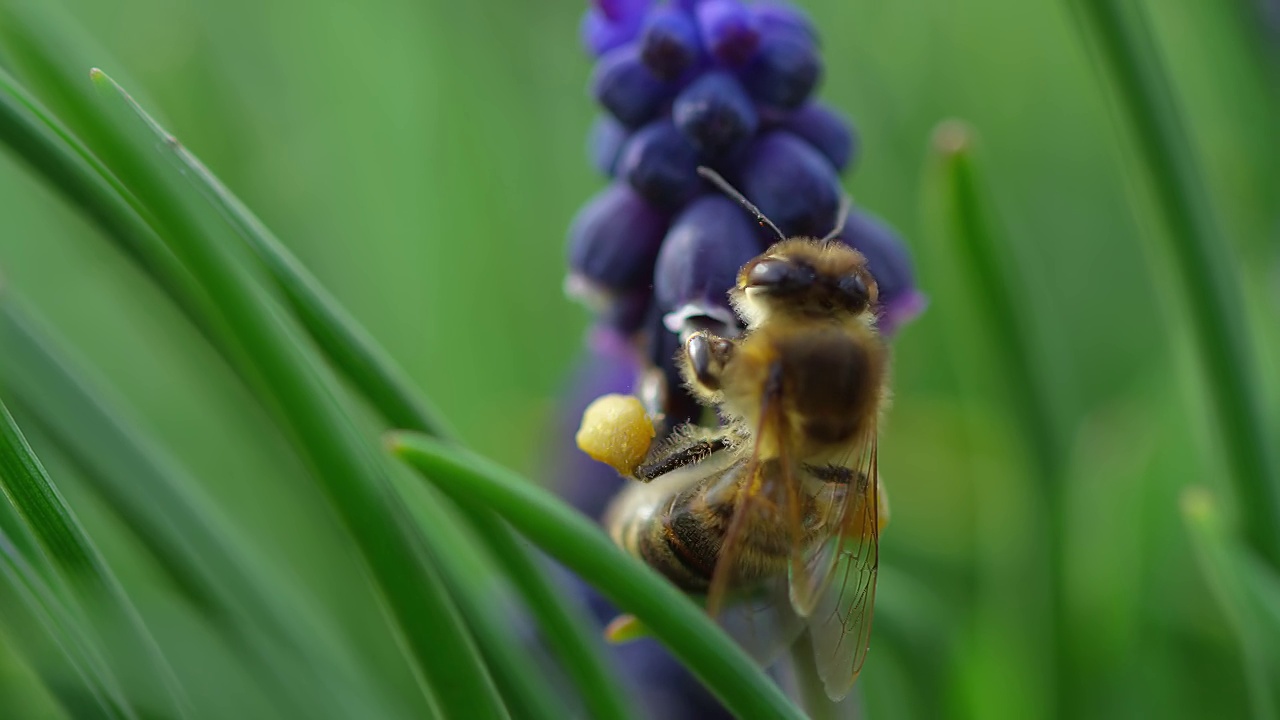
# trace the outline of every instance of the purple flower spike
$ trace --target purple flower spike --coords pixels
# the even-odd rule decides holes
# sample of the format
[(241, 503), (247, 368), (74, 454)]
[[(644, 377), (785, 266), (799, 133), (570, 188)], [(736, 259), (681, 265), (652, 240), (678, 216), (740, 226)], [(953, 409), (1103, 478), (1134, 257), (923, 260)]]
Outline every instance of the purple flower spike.
[(676, 125), (699, 151), (709, 157), (715, 157), (727, 152), (754, 134), (759, 126), (758, 114), (742, 86), (731, 74), (721, 71), (712, 71), (701, 76), (677, 96), (672, 107), (672, 115)]
[(620, 291), (632, 290), (649, 285), (652, 279), (653, 265), (667, 227), (667, 218), (624, 183), (614, 183), (596, 196), (581, 209), (571, 225), (569, 236), (569, 257), (570, 275), (566, 283), (566, 291), (594, 305), (608, 307), (604, 300)]
[(757, 49), (760, 39), (760, 30), (756, 16), (737, 0), (705, 0), (696, 5), (695, 12), (704, 47), (719, 61), (730, 67), (739, 67), (748, 61)]
[(637, 127), (654, 118), (673, 93), (674, 88), (657, 77), (642, 63), (637, 47), (629, 45), (610, 51), (598, 61), (591, 82), (591, 90), (593, 97), (626, 127)]
[(598, 56), (632, 41), (639, 35), (646, 14), (651, 4), (651, 0), (598, 0), (584, 15), (580, 29), (582, 43), (593, 55)]
[(857, 137), (847, 120), (825, 105), (818, 103), (810, 103), (801, 108), (781, 122), (780, 127), (800, 137), (818, 149), (832, 164), (839, 171), (846, 169), (854, 158), (858, 148)]
[(747, 158), (740, 172), (740, 190), (750, 200), (788, 236), (822, 237), (833, 229), (843, 192), (835, 169), (826, 158), (809, 144), (792, 134), (775, 130), (761, 137), (747, 152)]
[(778, 31), (771, 28), (761, 39), (759, 50), (742, 71), (743, 82), (751, 96), (763, 106), (785, 110), (797, 108), (807, 100), (817, 85), (822, 73), (822, 60), (812, 40), (801, 34), (789, 30)]
[(593, 124), (588, 139), (588, 154), (593, 166), (604, 175), (613, 177), (619, 156), (629, 136), (626, 128), (610, 115), (600, 115)]
[(696, 169), (698, 164), (697, 153), (686, 137), (668, 120), (658, 120), (637, 131), (626, 144), (618, 161), (617, 169), (619, 176), (625, 178), (636, 191), (661, 207), (676, 208), (695, 195), (702, 183)]
[(866, 257), (869, 269), (877, 284), (881, 314), (879, 325), (881, 332), (890, 336), (904, 324), (914, 318), (925, 308), (925, 298), (916, 288), (911, 260), (907, 247), (892, 229), (870, 214), (855, 209), (848, 218), (841, 239)]
[(733, 328), (736, 324), (736, 318), (729, 305), (727, 294), (734, 285), (739, 268), (761, 251), (754, 222), (736, 202), (720, 195), (705, 195), (692, 202), (673, 222), (664, 240), (656, 263), (654, 293), (659, 310), (664, 313), (664, 326), (672, 333), (680, 333), (689, 317), (705, 317)]
[(784, 31), (793, 32), (803, 37), (807, 37), (815, 46), (819, 43), (819, 37), (810, 17), (800, 9), (789, 3), (783, 2), (760, 2), (752, 6), (752, 10), (758, 20), (760, 27), (768, 28), (772, 31)]
[(698, 61), (701, 51), (698, 29), (690, 13), (672, 6), (661, 6), (649, 15), (640, 42), (642, 60), (658, 77), (668, 81), (677, 79)]

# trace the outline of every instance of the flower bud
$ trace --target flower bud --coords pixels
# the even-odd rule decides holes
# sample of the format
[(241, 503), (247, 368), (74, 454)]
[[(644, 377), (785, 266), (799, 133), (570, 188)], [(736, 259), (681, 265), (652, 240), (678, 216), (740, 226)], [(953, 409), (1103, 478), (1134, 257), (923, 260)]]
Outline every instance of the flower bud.
[(691, 14), (673, 6), (661, 6), (650, 13), (640, 40), (640, 56), (657, 77), (670, 81), (675, 80), (695, 65), (701, 53), (701, 45), (697, 26)]
[(760, 31), (757, 19), (740, 0), (702, 0), (694, 9), (703, 45), (716, 60), (730, 67), (738, 67), (746, 63), (756, 51), (760, 38)]
[(685, 136), (668, 120), (659, 120), (640, 129), (629, 139), (618, 161), (617, 172), (639, 193), (661, 207), (678, 207), (692, 197), (702, 184), (697, 172), (698, 160), (696, 151)]
[(673, 121), (698, 151), (709, 157), (715, 157), (727, 152), (755, 133), (760, 121), (750, 99), (736, 78), (724, 71), (712, 71), (703, 75), (683, 90), (675, 99), (672, 109)]
[(834, 228), (843, 192), (836, 171), (823, 155), (803, 140), (787, 132), (774, 130), (761, 137), (748, 151), (740, 172), (740, 190), (751, 201), (788, 236), (823, 237)]
[(706, 317), (733, 328), (737, 321), (728, 301), (728, 293), (734, 286), (739, 268), (762, 250), (753, 221), (735, 201), (719, 195), (704, 195), (692, 202), (672, 223), (663, 242), (656, 263), (654, 282), (654, 297), (659, 311), (664, 312), (664, 325), (669, 332), (679, 333), (690, 317)]
[(816, 102), (805, 105), (781, 121), (779, 127), (792, 133), (806, 141), (822, 153), (837, 171), (844, 171), (857, 154), (857, 137), (847, 120), (825, 105)]
[(641, 61), (638, 50), (633, 46), (627, 45), (610, 51), (600, 58), (595, 68), (591, 82), (591, 91), (594, 98), (618, 120), (627, 127), (637, 127), (656, 117), (665, 103), (674, 93), (674, 88), (661, 80)]
[(572, 294), (589, 299), (590, 294), (633, 290), (651, 283), (654, 262), (667, 227), (667, 218), (626, 184), (616, 182), (597, 195), (583, 207), (573, 221), (569, 234), (569, 256), (570, 276), (566, 287)]

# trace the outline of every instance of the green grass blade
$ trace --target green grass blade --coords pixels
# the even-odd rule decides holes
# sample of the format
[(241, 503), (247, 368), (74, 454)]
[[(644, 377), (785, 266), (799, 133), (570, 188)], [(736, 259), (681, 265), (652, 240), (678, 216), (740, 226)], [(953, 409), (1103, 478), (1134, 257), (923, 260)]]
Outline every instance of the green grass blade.
[[(429, 404), (421, 399), (396, 365), (287, 250), (205, 167), (135, 105), (135, 109), (189, 170), (184, 176), (214, 205), (262, 260), (305, 328), (332, 362), (392, 425), (436, 434), (447, 431)], [(109, 212), (89, 211), (89, 216), (178, 302), (198, 326), (204, 328), (209, 311), (184, 298), (193, 294), (185, 268), (170, 262), (171, 254), (140, 215), (148, 211), (77, 141), (44, 111), (22, 116), (28, 132), (9, 141), (54, 186), (80, 207), (106, 207)], [(594, 717), (627, 717), (628, 705), (615, 677), (604, 670), (607, 666), (600, 643), (582, 621), (568, 613), (558, 593), (525, 550), (514, 542), (503, 543), (498, 535), (478, 533), (488, 545), (502, 544), (491, 551), (516, 583), (568, 673), (576, 681)], [(52, 84), (66, 84), (49, 58), (39, 56), (41, 45), (26, 43), (27, 63), (43, 69), (40, 76)], [(81, 126), (92, 120), (90, 109), (65, 86), (55, 93), (69, 106), (78, 107)], [(50, 171), (61, 166), (43, 161), (51, 156), (78, 171), (77, 175)], [(27, 100), (18, 107), (40, 107), (19, 86), (11, 86)], [(489, 527), (508, 533), (499, 523), (490, 523)]]
[(245, 662), (258, 668), (256, 674), (270, 680), (282, 701), (292, 704), (288, 714), (316, 718), (368, 715), (374, 707), (378, 717), (395, 717), (391, 709), (375, 701), (370, 681), (300, 593), (279, 571), (266, 567), (238, 537), (235, 529), (191, 475), (136, 428), (89, 381), (90, 373), (70, 360), (33, 318), (11, 300), (0, 303), (0, 338), (4, 339), (5, 361), (0, 367), (0, 386), (6, 387), (16, 405), (39, 423), (143, 543), (193, 604), (244, 649)]
[(106, 654), (114, 661), (146, 662), (164, 690), (168, 712), (179, 717), (187, 717), (188, 709), (180, 684), (119, 582), (85, 532), (25, 440), (4, 403), (0, 401), (0, 489), (39, 542), (40, 548), (84, 608), (99, 605), (105, 609), (108, 621), (120, 628), (129, 628), (128, 647), (114, 648)]
[(387, 601), (427, 692), (434, 697), (440, 710), (449, 715), (465, 712), (472, 717), (506, 717), (498, 692), (424, 548), (423, 539), (395, 498), (386, 463), (361, 433), (340, 399), (341, 390), (304, 341), (300, 330), (285, 314), (227, 230), (208, 220), (205, 200), (182, 178), (182, 169), (167, 146), (156, 148), (155, 137), (122, 90), (101, 71), (91, 75), (101, 94), (105, 116), (99, 119), (104, 143), (97, 153), (157, 219), (159, 233), (211, 298), (217, 299), (214, 323), (227, 343), (226, 352), (285, 425), (351, 533)]
[(1164, 237), (1176, 266), (1180, 294), (1192, 326), (1203, 372), (1243, 516), (1245, 541), (1275, 568), (1280, 569), (1280, 474), (1277, 470), (1275, 432), (1269, 426), (1256, 389), (1261, 387), (1245, 319), (1244, 304), (1232, 259), (1232, 249), (1218, 227), (1182, 115), (1140, 2), (1114, 0), (1073, 0), (1069, 3), (1079, 13), (1080, 25), (1109, 80), (1164, 221)]
[[(208, 169), (131, 98), (124, 96), (137, 114), (189, 172), (184, 175), (215, 206), (260, 258), (306, 329), (328, 358), (391, 425), (435, 436), (450, 435), (445, 424), (433, 407), (418, 395), (404, 373), (250, 210), (215, 177)], [(573, 619), (563, 610), (563, 601), (527, 552), (513, 541), (506, 529), (480, 512), (471, 514), (472, 523), (483, 523), (485, 529), (477, 534), (492, 546), (491, 554), (502, 564), (528, 602), (557, 653), (580, 688), (594, 717), (626, 717), (630, 714), (617, 680), (604, 671), (606, 664), (603, 652), (583, 623)]]
[(76, 691), (89, 697), (93, 708), (106, 718), (135, 720), (139, 716), (121, 689), (118, 680), (105, 664), (102, 655), (88, 647), (91, 636), (81, 622), (72, 617), (63, 602), (41, 575), (24, 557), (6, 534), (0, 530), (0, 612), (0, 620), (29, 657), (40, 661), (39, 671), (53, 695), (60, 696), (72, 677), (77, 678)]
[(302, 325), (334, 364), (380, 412), (393, 425), (417, 430), (435, 436), (450, 434), (438, 411), (417, 393), (401, 368), (376, 346), (367, 333), (249, 209), (215, 177), (201, 161), (183, 146), (130, 97), (125, 95), (125, 100), (189, 172), (187, 176), (255, 252), (288, 300)]
[[(444, 552), (434, 556), (445, 580), (457, 597), (473, 598), (473, 602), (460, 603), (459, 609), (474, 634), (478, 646), (494, 674), (495, 680), (514, 717), (547, 720), (562, 718), (570, 715), (562, 701), (550, 692), (552, 686), (524, 645), (524, 639), (518, 635), (513, 616), (507, 613), (502, 602), (498, 602), (497, 587), (493, 578), (476, 566), (474, 560), (456, 552)], [(422, 484), (407, 474), (398, 474), (396, 478), (400, 492), (411, 512), (422, 526), (431, 527), (446, 548), (460, 548), (469, 544), (460, 518), (447, 510), (453, 505), (432, 488)]]
[[(1276, 672), (1280, 667), (1270, 664), (1280, 659), (1274, 643), (1280, 639), (1280, 626), (1261, 627), (1264, 617), (1257, 614), (1249, 582), (1244, 575), (1252, 569), (1244, 561), (1247, 549), (1238, 546), (1230, 536), (1221, 514), (1207, 489), (1193, 486), (1185, 489), (1182, 496), (1182, 510), (1201, 573), (1236, 635), (1241, 651), (1245, 680), (1254, 717), (1263, 720), (1277, 719), (1277, 697)], [(1251, 570), (1269, 572), (1268, 568), (1262, 567)]]
[[(6, 141), (32, 168), (79, 207), (180, 305), (197, 326), (205, 328), (210, 310), (201, 306), (203, 294), (141, 216), (145, 209), (78, 140), (69, 134), (12, 79), (0, 74), (0, 99), (11, 101), (0, 105), (0, 140)], [(192, 172), (186, 175), (216, 205), (261, 258), (313, 339), (370, 403), (393, 425), (435, 434), (447, 431), (428, 403), (420, 399), (397, 366), (278, 241), (195, 157), (174, 143), (178, 157)], [(512, 575), (572, 678), (576, 680), (594, 717), (625, 717), (627, 706), (615, 678), (608, 674), (600, 645), (580, 620), (567, 614), (554, 589), (522, 547), (508, 543), (493, 553)], [(147, 116), (148, 127), (165, 139), (170, 136)], [(489, 544), (500, 542), (495, 536), (480, 534)]]
[[(135, 111), (174, 152), (190, 173), (186, 176), (205, 194), (260, 258), (286, 297), (306, 330), (329, 359), (391, 426), (439, 437), (451, 435), (439, 413), (417, 393), (400, 368), (252, 212), (211, 173), (201, 162), (131, 99)], [(507, 530), (481, 513), (473, 513), (473, 524), (483, 523), (485, 529), (477, 534), (491, 546), (491, 554), (501, 562), (539, 619), (544, 632), (583, 693), (593, 717), (626, 717), (630, 714), (616, 679), (604, 671), (604, 656), (582, 622), (575, 621), (563, 611), (563, 601), (527, 553), (512, 541)]]
[(938, 233), (945, 239), (945, 267), (954, 268), (948, 279), (954, 286), (953, 300), (962, 300), (977, 322), (985, 342), (978, 343), (988, 354), (970, 359), (969, 372), (984, 373), (990, 384), (1000, 391), (1032, 460), (1035, 522), (1041, 530), (1035, 540), (1044, 574), (1038, 577), (1048, 589), (1045, 595), (1047, 635), (1040, 654), (1052, 663), (1045, 670), (1059, 676), (1054, 683), (1060, 707), (1068, 708), (1073, 700), (1071, 655), (1067, 652), (1072, 636), (1067, 625), (1064, 601), (1066, 525), (1062, 481), (1066, 468), (1063, 433), (1059, 430), (1046, 370), (1045, 351), (1027, 307), (1030, 295), (1017, 269), (1013, 246), (999, 230), (977, 159), (971, 130), (958, 121), (948, 121), (934, 132), (934, 152), (937, 157), (939, 182), (936, 191)]
[(37, 176), (42, 177), (93, 222), (151, 277), (194, 319), (206, 314), (200, 307), (207, 302), (186, 271), (154, 232), (144, 216), (145, 210), (101, 162), (13, 77), (0, 67), (0, 139)]
[(800, 718), (804, 716), (782, 693), (697, 606), (656, 573), (615, 546), (596, 525), (542, 489), (469, 452), (414, 433), (392, 433), (388, 439), (391, 449), (457, 502), (490, 507), (541, 548), (596, 586), (622, 609), (633, 614), (696, 675), (739, 718)]
[(599, 720), (623, 720), (636, 717), (635, 704), (628, 704), (628, 697), (612, 667), (601, 638), (592, 625), (584, 621), (586, 610), (566, 597), (551, 582), (527, 548), (523, 546), (506, 524), (487, 508), (464, 506), (460, 509), (466, 513), (475, 532), (484, 539), (490, 554), (519, 592), (536, 620), (543, 640), (563, 665), (566, 672), (578, 689), (589, 717)]

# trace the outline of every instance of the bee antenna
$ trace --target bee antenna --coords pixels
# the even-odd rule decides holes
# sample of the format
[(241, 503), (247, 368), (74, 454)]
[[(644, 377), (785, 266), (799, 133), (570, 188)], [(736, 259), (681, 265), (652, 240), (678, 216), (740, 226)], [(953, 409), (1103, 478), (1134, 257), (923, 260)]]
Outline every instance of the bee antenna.
[(822, 238), (822, 242), (830, 242), (838, 238), (842, 232), (850, 214), (851, 210), (851, 197), (846, 194), (841, 197), (836, 223), (830, 232)]
[(788, 240), (787, 236), (753, 204), (717, 172), (706, 166), (698, 166), (697, 171), (700, 176), (712, 183), (725, 194), (737, 202), (754, 216), (761, 225), (770, 228), (780, 240)]

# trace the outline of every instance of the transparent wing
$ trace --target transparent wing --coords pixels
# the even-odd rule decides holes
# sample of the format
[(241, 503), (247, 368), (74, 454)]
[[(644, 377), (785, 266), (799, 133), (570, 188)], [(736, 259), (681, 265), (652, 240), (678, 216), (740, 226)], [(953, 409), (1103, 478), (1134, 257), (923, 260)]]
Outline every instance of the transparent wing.
[(722, 609), (730, 593), (748, 587), (766, 575), (767, 567), (776, 567), (779, 561), (793, 565), (803, 562), (805, 538), (803, 494), (795, 478), (794, 468), (788, 455), (789, 438), (782, 398), (781, 366), (775, 364), (770, 370), (762, 395), (759, 423), (752, 441), (752, 453), (739, 480), (732, 487), (713, 489), (708, 498), (712, 502), (727, 503), (727, 492), (735, 492), (730, 520), (722, 543), (708, 593), (707, 610), (714, 616)]
[(762, 667), (768, 667), (790, 648), (806, 627), (805, 620), (796, 615), (790, 605), (785, 581), (773, 582), (761, 593), (741, 603), (725, 609), (718, 618), (719, 623), (732, 638)]
[(846, 503), (838, 537), (832, 539), (835, 548), (831, 553), (831, 575), (808, 620), (814, 647), (816, 665), (830, 699), (837, 701), (847, 695), (861, 671), (869, 646), (878, 570), (881, 498), (875, 442), (873, 438), (866, 451), (865, 471), (857, 473)]
[(803, 490), (800, 499), (805, 505), (809, 519), (806, 528), (812, 540), (806, 543), (801, 559), (792, 562), (790, 573), (790, 596), (793, 609), (804, 618), (810, 616), (835, 577), (844, 544), (844, 522), (859, 501), (859, 483), (867, 476), (875, 446), (874, 432), (868, 438), (858, 441), (839, 462), (823, 467), (809, 467), (805, 469), (806, 481), (809, 485), (818, 484), (816, 490)]

